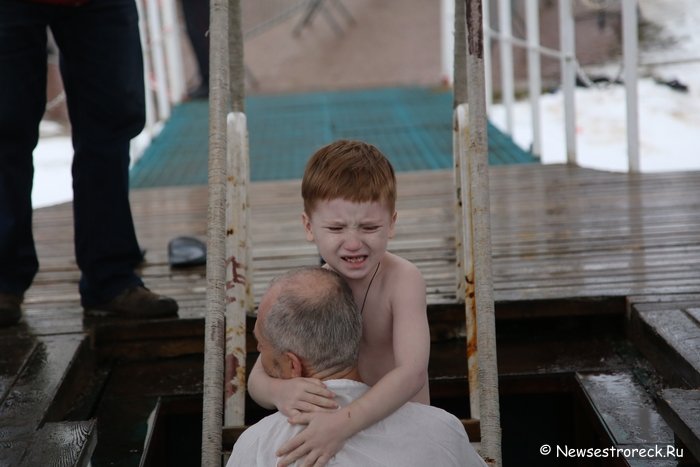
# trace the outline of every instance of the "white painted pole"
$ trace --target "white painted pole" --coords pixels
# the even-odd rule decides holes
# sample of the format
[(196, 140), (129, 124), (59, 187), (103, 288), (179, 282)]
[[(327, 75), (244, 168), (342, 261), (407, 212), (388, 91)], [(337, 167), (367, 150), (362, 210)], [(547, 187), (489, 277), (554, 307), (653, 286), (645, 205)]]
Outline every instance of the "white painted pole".
[(454, 49), (453, 90), (453, 163), (454, 167), (453, 175), (455, 194), (455, 243), (456, 263), (455, 268), (456, 298), (458, 303), (464, 303), (465, 297), (466, 277), (464, 256), (466, 253), (463, 241), (463, 233), (464, 223), (462, 199), (462, 186), (463, 180), (461, 174), (460, 155), (463, 146), (459, 129), (456, 110), (459, 106), (467, 102), (467, 81), (466, 18), (466, 0), (452, 0), (454, 4)]
[(562, 54), (561, 63), (561, 74), (564, 103), (565, 132), (567, 163), (571, 165), (576, 165), (577, 160), (576, 151), (575, 91), (575, 79), (576, 75), (575, 56), (575, 38), (574, 23), (571, 0), (559, 0), (560, 49)]
[(542, 144), (541, 139), (541, 117), (540, 106), (541, 84), (541, 69), (539, 48), (540, 42), (539, 13), (539, 4), (538, 0), (527, 0), (526, 7), (526, 29), (528, 48), (528, 69), (529, 97), (531, 110), (532, 132), (532, 152), (535, 157), (541, 157)]
[(483, 3), (483, 29), (484, 33), (483, 44), (484, 81), (485, 91), (485, 106), (487, 114), (488, 115), (493, 104), (493, 89), (492, 66), (492, 41), (490, 17), (490, 0), (485, 0)]
[(470, 419), (480, 419), (480, 397), (477, 333), (477, 313), (475, 299), (475, 292), (474, 245), (471, 198), (470, 164), (471, 162), (468, 151), (470, 141), (469, 122), (469, 104), (461, 104), (454, 110), (455, 128), (455, 175), (458, 182), (456, 193), (458, 198), (458, 217), (461, 223), (458, 227), (458, 244), (460, 249), (457, 253), (457, 260), (462, 263), (459, 268), (461, 287), (458, 288), (458, 302), (465, 304), (465, 320), (467, 347), (468, 380), (470, 411)]
[(512, 34), (512, 16), (510, 0), (499, 0), (498, 6), (499, 28), (499, 46), (502, 102), (505, 112), (505, 122), (506, 132), (512, 136), (514, 131), (513, 115), (514, 97), (513, 53), (511, 40)]
[(161, 0), (163, 7), (163, 35), (165, 43), (165, 49), (168, 78), (167, 80), (170, 85), (170, 103), (175, 104), (181, 102), (185, 94), (184, 66), (183, 66), (181, 45), (180, 38), (180, 30), (176, 12), (176, 8), (174, 0)]
[[(479, 410), (481, 434), (481, 453), (488, 465), (498, 467), (502, 466), (501, 437), (495, 319), (491, 249), (490, 205), (487, 124), (485, 101), (484, 68), (484, 37), (482, 0), (469, 0), (467, 18), (467, 76), (469, 111), (468, 123), (469, 133), (468, 149), (469, 155), (469, 192), (472, 223), (472, 255), (474, 267), (474, 300), (476, 312), (478, 350)], [(461, 161), (462, 167), (467, 167), (467, 161)]]
[(148, 140), (152, 139), (156, 120), (155, 111), (155, 105), (153, 96), (151, 79), (152, 71), (150, 48), (146, 42), (148, 35), (147, 26), (144, 15), (144, 11), (143, 0), (137, 0), (136, 2), (139, 18), (138, 25), (139, 23), (140, 38), (143, 56), (144, 66), (144, 79), (146, 111), (146, 121), (144, 131), (146, 133)]
[(449, 86), (453, 84), (454, 50), (455, 45), (454, 38), (453, 29), (455, 18), (455, 0), (441, 0), (440, 6), (441, 20), (441, 78), (444, 85)]
[(166, 78), (166, 72), (165, 61), (163, 51), (163, 42), (161, 28), (160, 12), (157, 0), (146, 0), (146, 5), (149, 29), (150, 46), (153, 56), (153, 66), (156, 85), (156, 100), (158, 108), (158, 115), (157, 120), (161, 121), (167, 119), (170, 114), (170, 107), (168, 93), (168, 88)]
[(248, 158), (248, 139), (245, 113), (237, 112), (230, 112), (227, 118), (227, 145), (226, 230), (226, 280), (225, 284), (226, 304), (225, 316), (226, 328), (225, 372), (224, 391), (224, 426), (244, 426), (246, 383), (246, 312), (251, 306), (247, 292), (250, 287), (252, 278), (247, 276), (247, 211), (249, 207), (247, 203), (247, 177), (243, 175), (244, 165), (243, 160)]
[(624, 65), (624, 77), (626, 92), (627, 145), (628, 159), (628, 170), (632, 173), (640, 173), (639, 132), (638, 95), (638, 61), (637, 0), (623, 0), (623, 43)]

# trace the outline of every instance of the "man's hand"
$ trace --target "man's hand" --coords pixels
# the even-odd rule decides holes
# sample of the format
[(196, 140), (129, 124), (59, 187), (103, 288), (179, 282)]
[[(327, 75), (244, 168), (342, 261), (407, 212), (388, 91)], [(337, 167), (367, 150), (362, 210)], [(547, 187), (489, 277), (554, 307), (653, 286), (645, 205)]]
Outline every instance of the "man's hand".
[(297, 415), (289, 419), (290, 424), (307, 424), (306, 428), (288, 441), (276, 452), (277, 456), (283, 458), (278, 462), (278, 467), (285, 467), (304, 457), (301, 467), (323, 467), (342, 447), (347, 439), (352, 435), (352, 431), (348, 430), (349, 426), (347, 418), (350, 414), (345, 410), (329, 412), (308, 412)]
[(292, 417), (297, 416), (303, 413), (309, 413), (319, 411), (336, 409), (338, 406), (334, 399), (335, 394), (326, 388), (325, 384), (320, 380), (313, 378), (294, 378), (285, 380), (277, 380), (282, 389), (278, 392), (278, 400), (276, 405), (279, 411), (284, 415), (288, 417)]

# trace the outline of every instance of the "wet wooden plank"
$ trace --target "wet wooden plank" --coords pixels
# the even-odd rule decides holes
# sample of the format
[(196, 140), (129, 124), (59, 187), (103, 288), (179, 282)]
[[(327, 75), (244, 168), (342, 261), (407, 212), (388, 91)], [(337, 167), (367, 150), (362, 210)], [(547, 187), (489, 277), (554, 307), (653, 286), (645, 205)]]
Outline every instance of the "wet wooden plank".
[(29, 467), (51, 465), (68, 467), (72, 466), (81, 467), (90, 465), (90, 459), (97, 443), (96, 420), (83, 421), (52, 423), (45, 424), (32, 439), (31, 446), (19, 465), (23, 467)]
[(634, 309), (631, 316), (630, 330), (632, 339), (637, 345), (641, 352), (655, 365), (658, 370), (674, 383), (691, 387), (700, 387), (700, 322), (685, 311), (681, 309), (638, 311)]
[(4, 329), (0, 335), (0, 403), (4, 400), (10, 388), (18, 376), (21, 370), (32, 353), (36, 345), (36, 340), (32, 338), (13, 334), (8, 329)]
[(600, 425), (606, 432), (614, 446), (629, 448), (673, 443), (673, 432), (668, 426), (657, 411), (651, 398), (628, 370), (608, 373), (578, 373), (576, 377), (578, 384), (595, 415)]
[(692, 454), (696, 460), (700, 460), (700, 390), (664, 389), (658, 402), (659, 410), (663, 417), (683, 443)]
[(21, 438), (33, 433), (42, 422), (55, 397), (58, 392), (66, 374), (69, 370), (75, 359), (84, 339), (82, 335), (42, 337), (37, 340), (37, 344), (19, 376), (10, 389), (6, 397), (0, 406), (0, 418), (2, 422), (2, 428), (0, 432), (0, 441), (7, 441)]

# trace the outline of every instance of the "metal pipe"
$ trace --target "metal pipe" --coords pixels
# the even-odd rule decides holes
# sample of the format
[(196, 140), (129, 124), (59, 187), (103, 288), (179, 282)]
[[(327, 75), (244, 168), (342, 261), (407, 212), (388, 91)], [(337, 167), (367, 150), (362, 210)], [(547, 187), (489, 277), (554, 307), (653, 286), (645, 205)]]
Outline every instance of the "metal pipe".
[(474, 285), (477, 327), (479, 395), (481, 438), (481, 455), (490, 466), (502, 466), (501, 447), (501, 435), (495, 329), (495, 315), (491, 258), (491, 241), (487, 125), (485, 97), (484, 68), (484, 38), (481, 0), (470, 0), (467, 7), (467, 32), (468, 54), (467, 58), (469, 117), (469, 175), (473, 240), (472, 256), (474, 264)]
[(204, 348), (205, 352), (203, 392), (202, 466), (207, 467), (221, 465), (222, 421), (223, 416), (225, 325), (224, 311), (225, 289), (225, 241), (224, 237), (226, 177), (225, 169), (226, 133), (226, 111), (229, 87), (228, 82), (228, 0), (210, 0), (210, 94), (209, 117), (209, 170), (208, 243), (206, 268), (207, 282)]
[(492, 43), (491, 41), (494, 36), (491, 34), (492, 30), (490, 22), (490, 0), (486, 0), (482, 7), (483, 23), (484, 33), (483, 48), (484, 52), (483, 56), (484, 66), (484, 72), (485, 102), (487, 115), (488, 115), (493, 104), (492, 75)]
[(638, 95), (638, 52), (637, 19), (637, 0), (623, 0), (622, 4), (623, 10), (623, 44), (624, 66), (624, 77), (626, 93), (627, 146), (629, 172), (636, 173), (640, 172), (639, 134)]
[(174, 104), (181, 101), (185, 93), (184, 70), (182, 59), (182, 54), (176, 8), (174, 0), (163, 0), (163, 34), (165, 45), (166, 62), (168, 73), (168, 82), (170, 85), (169, 92), (170, 102)]
[(575, 113), (575, 78), (576, 74), (575, 51), (575, 42), (574, 23), (571, 0), (559, 0), (560, 45), (562, 54), (561, 63), (561, 74), (564, 103), (565, 132), (567, 163), (571, 165), (576, 165), (577, 160), (576, 151), (576, 136), (575, 132), (576, 128)]
[(247, 293), (251, 286), (252, 276), (248, 275), (249, 248), (247, 222), (249, 207), (247, 202), (248, 178), (244, 172), (248, 166), (243, 161), (248, 159), (248, 139), (245, 113), (237, 112), (230, 112), (227, 118), (227, 148), (226, 231), (226, 281), (225, 285), (226, 305), (225, 313), (226, 335), (224, 397), (224, 426), (244, 427), (246, 383), (246, 311), (253, 306)]
[(170, 114), (170, 104), (168, 92), (168, 87), (166, 79), (166, 72), (165, 61), (163, 51), (163, 41), (161, 31), (161, 24), (159, 7), (156, 0), (146, 0), (147, 17), (149, 28), (150, 45), (152, 52), (153, 65), (156, 88), (156, 99), (158, 111), (158, 120), (164, 120), (168, 118)]
[(513, 135), (514, 128), (513, 117), (514, 96), (513, 59), (512, 45), (510, 41), (503, 39), (512, 37), (512, 17), (510, 0), (499, 0), (498, 7), (499, 27), (501, 35), (499, 42), (500, 69), (501, 79), (501, 90), (502, 102), (504, 106), (506, 131), (509, 135)]
[(528, 71), (529, 97), (531, 110), (532, 132), (532, 152), (535, 157), (541, 157), (542, 152), (540, 99), (541, 89), (541, 72), (540, 55), (538, 51), (540, 38), (539, 17), (539, 4), (538, 0), (527, 0), (526, 7), (526, 24), (528, 51)]

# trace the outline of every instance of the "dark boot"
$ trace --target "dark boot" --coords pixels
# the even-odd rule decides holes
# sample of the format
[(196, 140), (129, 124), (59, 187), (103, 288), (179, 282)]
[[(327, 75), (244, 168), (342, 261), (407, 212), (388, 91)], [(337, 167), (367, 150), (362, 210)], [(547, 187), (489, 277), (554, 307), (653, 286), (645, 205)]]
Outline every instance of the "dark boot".
[(111, 315), (132, 318), (157, 318), (173, 316), (177, 316), (178, 305), (175, 300), (169, 297), (159, 295), (142, 286), (136, 286), (127, 289), (112, 300), (102, 305), (91, 307), (85, 309), (85, 314), (91, 316), (98, 316)]
[(10, 326), (16, 324), (21, 317), (21, 305), (24, 297), (6, 293), (0, 293), (0, 326)]

